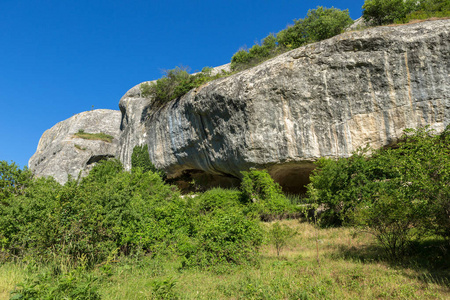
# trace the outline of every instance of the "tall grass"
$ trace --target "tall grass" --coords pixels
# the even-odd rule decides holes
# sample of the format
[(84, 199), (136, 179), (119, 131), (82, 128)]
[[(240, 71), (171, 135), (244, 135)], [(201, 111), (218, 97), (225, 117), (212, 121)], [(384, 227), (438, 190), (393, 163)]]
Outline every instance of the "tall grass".
[[(282, 220), (281, 224), (295, 230), (298, 234), (290, 237), (278, 258), (276, 248), (267, 238), (260, 251), (260, 263), (256, 265), (240, 265), (212, 271), (180, 268), (182, 259), (175, 255), (167, 257), (157, 256), (138, 256), (112, 260), (106, 265), (98, 266), (89, 272), (99, 278), (99, 293), (103, 299), (450, 299), (449, 275), (448, 268), (431, 267), (425, 268), (416, 264), (414, 254), (409, 262), (398, 264), (384, 260), (383, 252), (371, 235), (348, 228), (337, 228), (319, 229), (312, 224), (295, 220)], [(1, 299), (8, 299), (9, 291), (28, 274), (25, 266), (20, 264), (5, 264), (0, 267)], [(263, 228), (269, 229), (276, 223), (262, 223)], [(317, 240), (318, 238), (320, 265), (317, 261)]]
[(26, 275), (26, 264), (21, 263), (6, 262), (8, 263), (0, 263), (0, 300), (6, 299), (10, 299), (10, 292), (14, 289), (16, 285), (23, 281)]

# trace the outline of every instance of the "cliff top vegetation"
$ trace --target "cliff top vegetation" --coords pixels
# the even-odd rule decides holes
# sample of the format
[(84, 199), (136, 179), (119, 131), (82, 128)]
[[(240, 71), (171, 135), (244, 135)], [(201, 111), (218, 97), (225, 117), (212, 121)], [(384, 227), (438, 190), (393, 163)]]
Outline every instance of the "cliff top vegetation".
[[(277, 33), (272, 33), (248, 49), (242, 48), (231, 57), (231, 72), (223, 71), (213, 75), (210, 67), (205, 67), (201, 72), (190, 75), (187, 67), (177, 67), (171, 70), (166, 70), (164, 76), (154, 82), (141, 84), (141, 96), (150, 97), (160, 105), (182, 96), (192, 89), (200, 86), (207, 82), (247, 69), (287, 51), (312, 43), (330, 38), (341, 33), (353, 23), (348, 10), (319, 6), (315, 9), (309, 10), (305, 18), (294, 20), (294, 24)], [(363, 6), (363, 18), (368, 26), (377, 26), (395, 23), (404, 24), (416, 19), (425, 19), (433, 17), (450, 17), (450, 0), (424, 0), (420, 1), (410, 0), (366, 0)]]

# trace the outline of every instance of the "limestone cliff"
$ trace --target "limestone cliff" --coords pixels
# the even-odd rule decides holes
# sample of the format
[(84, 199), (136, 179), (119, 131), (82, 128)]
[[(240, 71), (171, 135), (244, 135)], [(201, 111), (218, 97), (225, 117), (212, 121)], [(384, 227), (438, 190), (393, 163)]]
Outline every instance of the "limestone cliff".
[(170, 177), (177, 177), (187, 172), (239, 178), (240, 171), (252, 168), (265, 168), (286, 187), (294, 188), (307, 179), (308, 171), (312, 169), (312, 162), (321, 157), (347, 157), (359, 147), (368, 144), (377, 148), (396, 142), (404, 129), (427, 125), (440, 131), (450, 122), (450, 76), (450, 20), (440, 20), (400, 26), (387, 26), (345, 33), (330, 39), (293, 50), (245, 71), (208, 83), (161, 107), (152, 108), (152, 100), (140, 97), (138, 85), (127, 92), (119, 103), (123, 115), (120, 142), (120, 157), (126, 166), (130, 165), (130, 152), (135, 143), (148, 143), (151, 158), (157, 167), (164, 169)]
[[(29, 161), (29, 167), (37, 176), (53, 176), (59, 183), (65, 183), (69, 175), (76, 178), (80, 174), (85, 175), (96, 162), (103, 159), (115, 156), (118, 150), (118, 138), (120, 131), (120, 126), (121, 115), (119, 111), (100, 109), (81, 113), (61, 122), (44, 132), (39, 142), (36, 152)], [(99, 133), (101, 132), (114, 137), (111, 143), (99, 140), (91, 140), (80, 138), (75, 135), (80, 129), (87, 133)]]
[[(399, 26), (387, 26), (348, 32), (327, 40), (290, 51), (250, 69), (208, 83), (161, 107), (153, 106), (152, 99), (142, 97), (138, 85), (129, 90), (121, 99), (119, 105), (122, 114), (116, 154), (129, 169), (133, 146), (144, 143), (148, 144), (151, 159), (158, 168), (164, 169), (170, 178), (203, 178), (210, 182), (233, 185), (239, 179), (241, 171), (253, 168), (266, 168), (287, 190), (296, 191), (306, 181), (315, 161), (320, 157), (347, 157), (359, 147), (369, 144), (374, 148), (396, 143), (405, 128), (428, 125), (440, 132), (450, 123), (450, 20), (438, 20)], [(56, 174), (60, 167), (48, 165), (45, 169), (48, 175)], [(68, 140), (74, 129), (63, 131), (61, 140)], [(30, 167), (36, 171), (37, 158), (31, 158)], [(46, 147), (42, 139), (37, 151)], [(86, 165), (85, 158), (79, 165)], [(51, 134), (46, 132), (42, 138)]]

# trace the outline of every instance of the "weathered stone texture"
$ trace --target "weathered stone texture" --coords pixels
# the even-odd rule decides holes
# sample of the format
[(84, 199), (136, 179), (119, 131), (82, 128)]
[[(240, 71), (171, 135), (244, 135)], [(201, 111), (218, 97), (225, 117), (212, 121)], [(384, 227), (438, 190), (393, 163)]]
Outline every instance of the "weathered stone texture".
[[(347, 157), (359, 147), (369, 144), (376, 148), (395, 143), (405, 129), (428, 125), (440, 132), (450, 123), (450, 20), (438, 20), (399, 26), (387, 26), (348, 32), (327, 40), (290, 51), (250, 69), (208, 83), (162, 106), (156, 106), (151, 99), (141, 97), (140, 84), (132, 88), (121, 99), (119, 105), (121, 112), (103, 111), (86, 112), (59, 123), (43, 134), (36, 153), (30, 160), (30, 168), (39, 175), (51, 175), (64, 182), (69, 174), (76, 176), (80, 170), (84, 170), (93, 156), (117, 156), (128, 170), (131, 166), (131, 154), (135, 145), (148, 144), (151, 159), (157, 167), (165, 170), (169, 178), (196, 178), (231, 185), (241, 176), (239, 172), (253, 168), (267, 168), (273, 177), (289, 189), (294, 190), (308, 181), (308, 174), (314, 167), (313, 162), (320, 157)], [(90, 132), (104, 132), (117, 137), (112, 144), (76, 139), (72, 135), (80, 129)], [(75, 143), (87, 150), (75, 149)], [(218, 67), (228, 69), (229, 65)]]
[[(80, 174), (85, 175), (96, 162), (104, 158), (115, 157), (119, 147), (118, 139), (120, 128), (121, 113), (119, 111), (100, 109), (81, 113), (61, 122), (44, 132), (39, 142), (36, 152), (29, 161), (29, 168), (38, 176), (53, 176), (59, 183), (66, 183), (69, 174), (76, 178)], [(73, 136), (81, 129), (88, 133), (98, 133), (102, 132), (115, 137), (111, 143), (97, 140), (87, 140)]]
[(429, 125), (440, 132), (449, 122), (450, 20), (438, 20), (409, 25), (372, 28), (364, 31), (348, 32), (330, 39), (293, 50), (245, 71), (208, 83), (161, 107), (152, 107), (152, 100), (140, 97), (139, 86), (132, 88), (119, 102), (123, 114), (120, 143), (120, 159), (129, 167), (132, 148), (136, 143), (148, 143), (151, 158), (157, 167), (164, 169), (170, 177), (176, 177), (189, 170), (203, 171), (209, 174), (239, 177), (240, 171), (252, 168), (267, 168), (275, 178), (289, 180), (312, 169), (312, 162), (321, 157), (347, 157), (359, 147), (369, 144), (375, 148), (397, 142), (405, 128)]

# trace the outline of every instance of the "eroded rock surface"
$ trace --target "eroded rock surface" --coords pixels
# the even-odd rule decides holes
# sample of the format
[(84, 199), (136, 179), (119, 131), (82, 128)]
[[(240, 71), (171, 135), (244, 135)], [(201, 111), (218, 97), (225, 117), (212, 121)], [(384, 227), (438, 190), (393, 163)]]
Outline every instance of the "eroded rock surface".
[(120, 102), (122, 117), (119, 157), (129, 169), (132, 149), (137, 144), (147, 143), (152, 161), (172, 178), (188, 173), (200, 173), (226, 178), (240, 178), (240, 171), (252, 168), (265, 168), (281, 183), (294, 189), (302, 181), (307, 181), (307, 175), (313, 168), (312, 163), (320, 157), (347, 157), (359, 147), (369, 144), (374, 148), (396, 143), (404, 129), (428, 125), (440, 132), (449, 123), (450, 77), (450, 20), (439, 20), (408, 25), (379, 27), (362, 31), (348, 32), (330, 39), (293, 50), (245, 71), (210, 82), (161, 107), (152, 107), (152, 99), (141, 98), (139, 85), (127, 92)]
[[(29, 161), (29, 168), (38, 176), (53, 176), (59, 183), (65, 183), (69, 175), (77, 178), (81, 171), (82, 176), (86, 174), (95, 163), (103, 159), (108, 158), (115, 157), (118, 151), (121, 115), (120, 111), (101, 109), (81, 113), (61, 122), (44, 132), (39, 142), (36, 152)], [(114, 137), (111, 143), (98, 140), (90, 140), (84, 139), (74, 136), (79, 130), (83, 130), (87, 133), (98, 133), (102, 132)]]
[[(404, 129), (428, 125), (440, 132), (450, 123), (450, 20), (438, 20), (399, 26), (387, 26), (358, 31), (351, 31), (327, 40), (293, 50), (245, 71), (207, 83), (183, 96), (162, 106), (155, 106), (152, 99), (142, 97), (139, 84), (132, 88), (121, 99), (119, 105), (121, 111), (99, 110), (82, 113), (57, 124), (42, 135), (36, 154), (30, 159), (29, 166), (39, 176), (53, 176), (61, 183), (67, 181), (67, 175), (78, 176), (79, 172), (86, 173), (92, 164), (103, 158), (116, 156), (121, 159), (127, 169), (131, 168), (131, 156), (134, 146), (148, 143), (151, 160), (171, 178), (186, 186), (193, 178), (198, 184), (230, 186), (238, 184), (241, 171), (266, 168), (287, 191), (298, 192), (308, 180), (308, 175), (314, 167), (313, 162), (320, 157), (347, 157), (359, 147), (369, 144), (376, 148), (392, 144), (398, 141)], [(91, 133), (104, 132), (115, 137), (112, 143), (76, 138), (72, 135), (81, 129)], [(228, 70), (229, 64), (215, 68)]]

